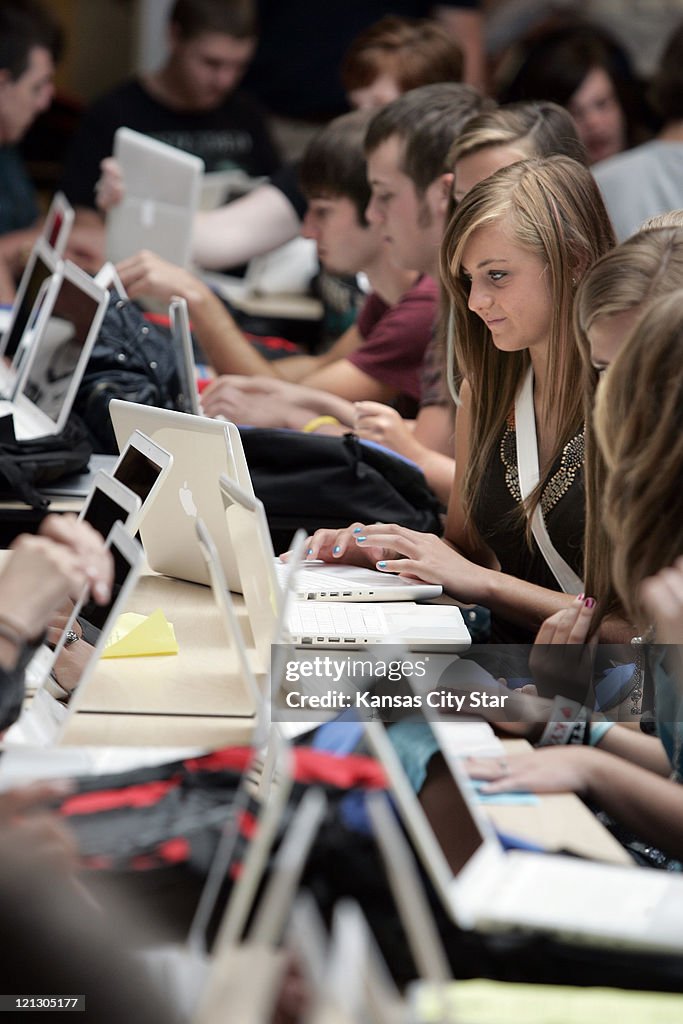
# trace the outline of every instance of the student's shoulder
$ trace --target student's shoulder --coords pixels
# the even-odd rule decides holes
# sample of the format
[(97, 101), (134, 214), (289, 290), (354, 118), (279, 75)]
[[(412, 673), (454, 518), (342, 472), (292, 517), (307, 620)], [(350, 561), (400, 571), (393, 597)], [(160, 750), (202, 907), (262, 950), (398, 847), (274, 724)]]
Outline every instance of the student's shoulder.
[(437, 304), (439, 297), (439, 288), (435, 280), (431, 277), (427, 275), (422, 275), (415, 282), (403, 295), (397, 304), (405, 310), (406, 308), (425, 307), (433, 307)]
[(616, 184), (631, 180), (632, 176), (637, 173), (646, 173), (650, 166), (657, 163), (661, 157), (661, 144), (656, 140), (651, 140), (643, 144), (599, 162), (593, 166), (592, 171), (595, 178), (599, 185)]

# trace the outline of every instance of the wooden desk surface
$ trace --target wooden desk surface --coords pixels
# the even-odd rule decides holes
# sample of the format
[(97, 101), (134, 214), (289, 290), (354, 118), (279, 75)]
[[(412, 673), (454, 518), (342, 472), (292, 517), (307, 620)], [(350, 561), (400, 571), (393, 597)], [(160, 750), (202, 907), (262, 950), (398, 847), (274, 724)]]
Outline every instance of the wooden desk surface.
[[(496, 827), (503, 831), (535, 842), (547, 849), (556, 850), (566, 849), (582, 856), (605, 861), (633, 866), (633, 862), (623, 847), (602, 825), (595, 816), (578, 797), (570, 793), (539, 795), (537, 805), (487, 805), (486, 809)], [(519, 753), (532, 749), (526, 740), (503, 740), (505, 748), (510, 754)]]
[[(160, 607), (174, 627), (179, 648), (178, 655), (101, 660), (81, 697), (78, 711), (68, 726), (64, 743), (157, 744), (201, 744), (210, 747), (248, 740), (253, 723), (254, 701), (239, 669), (235, 651), (231, 650), (210, 588), (153, 574), (141, 576), (126, 610), (148, 615)], [(236, 597), (237, 611), (247, 645), (254, 647), (242, 600)], [(250, 652), (250, 663), (255, 675), (261, 670), (254, 649)]]

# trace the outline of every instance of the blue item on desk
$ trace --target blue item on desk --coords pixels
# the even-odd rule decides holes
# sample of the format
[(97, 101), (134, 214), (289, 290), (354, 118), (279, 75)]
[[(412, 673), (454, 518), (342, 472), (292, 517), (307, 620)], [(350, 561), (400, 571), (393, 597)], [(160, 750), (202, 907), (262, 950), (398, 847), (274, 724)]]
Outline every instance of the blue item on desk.
[(521, 850), (531, 852), (549, 853), (549, 851), (544, 847), (515, 835), (496, 829), (496, 834), (504, 850)]
[(514, 791), (499, 793), (486, 793), (481, 791), (480, 787), (488, 783), (483, 782), (474, 782), (474, 787), (477, 803), (502, 806), (533, 806), (539, 803), (538, 797), (533, 793), (526, 791)]

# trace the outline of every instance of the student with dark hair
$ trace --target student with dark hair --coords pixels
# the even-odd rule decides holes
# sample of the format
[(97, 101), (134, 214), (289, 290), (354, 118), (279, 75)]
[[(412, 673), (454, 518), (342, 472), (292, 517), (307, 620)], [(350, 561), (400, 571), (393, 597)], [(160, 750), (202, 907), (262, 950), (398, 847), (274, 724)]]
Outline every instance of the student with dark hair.
[(112, 154), (115, 131), (122, 125), (174, 145), (203, 159), (208, 172), (239, 167), (251, 176), (271, 174), (280, 164), (259, 105), (237, 88), (255, 49), (257, 27), (252, 0), (178, 0), (170, 12), (168, 25), (169, 51), (164, 64), (155, 71), (131, 78), (94, 103), (86, 113), (71, 148), (60, 185), (77, 210), (77, 219), (101, 227), (100, 215), (95, 211), (95, 190), (102, 160)]
[(0, 194), (0, 235), (4, 236), (0, 242), (0, 301), (11, 301), (14, 293), (13, 277), (21, 271), (21, 256), (29, 248), (37, 232), (34, 228), (39, 216), (35, 192), (22, 161), (15, 148), (38, 115), (49, 107), (54, 93), (53, 78), (55, 65), (61, 53), (62, 35), (58, 24), (45, 10), (32, 0), (6, 0), (0, 7), (0, 179), (2, 183)]
[(596, 26), (582, 23), (550, 28), (542, 33), (533, 34), (525, 44), (521, 44), (513, 77), (499, 86), (498, 97), (502, 103), (533, 100), (550, 100), (567, 108), (575, 120), (580, 137), (586, 148), (591, 163), (608, 158), (642, 141), (644, 136), (643, 113), (639, 85), (632, 71), (628, 55), (606, 32)]
[(622, 154), (600, 163), (593, 170), (601, 190), (618, 238), (622, 240), (638, 230), (642, 221), (651, 216), (683, 207), (683, 23), (671, 37), (663, 52), (658, 70), (653, 80), (651, 94), (652, 103), (664, 123), (656, 138)]

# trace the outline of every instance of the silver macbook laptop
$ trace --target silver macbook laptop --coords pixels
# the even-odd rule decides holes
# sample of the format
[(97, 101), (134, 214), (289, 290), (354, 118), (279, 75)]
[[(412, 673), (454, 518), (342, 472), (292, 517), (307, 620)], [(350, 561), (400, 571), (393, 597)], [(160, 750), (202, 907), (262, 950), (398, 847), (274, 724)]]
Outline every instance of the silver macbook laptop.
[(237, 453), (232, 445), (230, 425), (222, 421), (112, 399), (110, 411), (117, 442), (121, 446), (135, 429), (139, 429), (173, 455), (173, 467), (140, 526), (142, 541), (150, 567), (163, 574), (203, 584), (209, 584), (207, 569), (196, 541), (194, 520), (199, 511), (216, 544), (228, 585), (232, 591), (241, 592), (240, 578), (225, 523), (225, 516), (217, 479), (222, 472), (232, 477), (240, 475)]
[(29, 320), (30, 314), (44, 281), (53, 273), (62, 254), (74, 219), (74, 212), (63, 193), (57, 192), (53, 198), (45, 218), (42, 230), (31, 251), (21, 278), (13, 305), (6, 322), (0, 321), (0, 326), (4, 332), (0, 346), (0, 354), (12, 360)]
[(193, 219), (198, 206), (204, 163), (198, 158), (148, 136), (123, 127), (117, 130), (114, 137), (114, 156), (121, 166), (125, 183), (125, 197), (107, 213), (106, 240), (107, 258), (115, 263), (143, 249), (148, 249), (173, 263), (183, 266), (189, 264)]
[[(575, 943), (679, 952), (683, 949), (683, 878), (668, 873), (616, 866), (530, 850), (506, 850), (477, 799), (476, 792), (459, 759), (444, 752), (443, 770), (430, 790), (429, 804), (424, 809), (414, 792), (390, 738), (390, 727), (379, 721), (367, 721), (365, 727), (370, 747), (385, 769), (403, 821), (446, 909), (460, 927), (485, 931), (521, 930), (547, 933)], [(425, 716), (418, 712), (418, 721), (428, 725)]]
[[(421, 606), (405, 602), (381, 604), (296, 602), (287, 609), (285, 632), (289, 641), (297, 646), (354, 649), (395, 639), (414, 651), (441, 647), (449, 651), (466, 649), (472, 643), (459, 609), (448, 605)], [(255, 643), (265, 661), (269, 658), (270, 646), (276, 632), (277, 615), (282, 603), (282, 592), (274, 570), (275, 560), (263, 505), (259, 500), (244, 493), (238, 485), (224, 475), (220, 477), (220, 489), (229, 535), (236, 558)]]
[(64, 428), (105, 312), (108, 296), (90, 277), (67, 260), (53, 277), (36, 322), (36, 335), (20, 371), (17, 390), (12, 401), (0, 403), (0, 414), (12, 412), (17, 439), (22, 439), (57, 433)]

